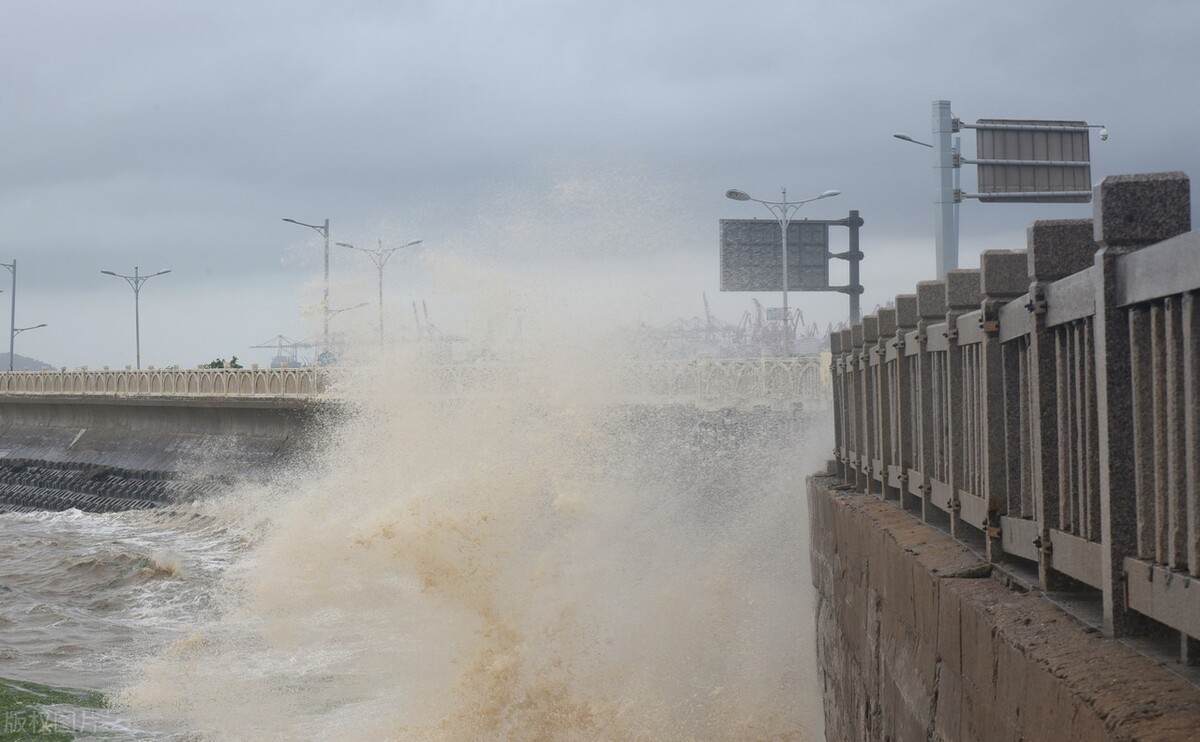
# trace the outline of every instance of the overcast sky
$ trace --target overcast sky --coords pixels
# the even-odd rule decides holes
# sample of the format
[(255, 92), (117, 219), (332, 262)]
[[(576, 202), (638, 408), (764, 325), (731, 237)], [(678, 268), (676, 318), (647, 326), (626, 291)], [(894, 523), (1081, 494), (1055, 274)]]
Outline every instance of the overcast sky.
[[(224, 355), (266, 363), (273, 353), (248, 347), (278, 335), (318, 337), (322, 244), (318, 234), (280, 220), (331, 221), (333, 240), (368, 246), (424, 242), (395, 256), (385, 275), (386, 324), (411, 327), (411, 301), (425, 298), (434, 323), (464, 333), (498, 291), (475, 287), (505, 273), (540, 276), (548, 288), (526, 310), (553, 315), (567, 306), (649, 323), (702, 313), (705, 292), (719, 317), (736, 322), (754, 294), (718, 294), (717, 225), (719, 218), (767, 217), (764, 207), (722, 197), (733, 186), (767, 199), (841, 189), (842, 196), (805, 207), (805, 216), (831, 219), (862, 212), (866, 310), (934, 275), (931, 151), (892, 139), (893, 131), (929, 139), (931, 101), (944, 97), (964, 121), (986, 118), (1082, 119), (1109, 127), (1108, 142), (1092, 137), (1093, 181), (1114, 173), (1181, 170), (1200, 178), (1197, 146), (1200, 2), (1157, 0), (1142, 2), (857, 2), (453, 1), (7, 2), (0, 32), (0, 89), (5, 119), (0, 190), (0, 261), (18, 261), (17, 325), (49, 324), (17, 338), (17, 352), (59, 365), (120, 366), (133, 362), (133, 295), (128, 286), (99, 272), (173, 271), (146, 283), (141, 295), (143, 365), (194, 364)], [(1024, 246), (1024, 229), (1032, 219), (1090, 216), (1091, 205), (1012, 206), (967, 202), (962, 208), (962, 267), (975, 267), (981, 249)], [(374, 329), (376, 273), (365, 256), (334, 247), (332, 308), (373, 303), (335, 318), (335, 327)], [(847, 316), (844, 295), (795, 293), (792, 303), (821, 325)], [(9, 275), (0, 272), (0, 304), (8, 307)]]

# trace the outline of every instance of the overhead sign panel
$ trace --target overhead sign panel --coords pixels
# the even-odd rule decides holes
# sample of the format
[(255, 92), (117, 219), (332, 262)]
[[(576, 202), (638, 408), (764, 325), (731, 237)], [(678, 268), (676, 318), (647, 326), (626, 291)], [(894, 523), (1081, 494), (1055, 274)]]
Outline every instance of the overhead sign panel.
[[(720, 235), (721, 291), (782, 291), (784, 287), (779, 223), (771, 220), (742, 220), (720, 219)], [(795, 291), (818, 291), (829, 290), (829, 250), (828, 223), (803, 220), (790, 222), (788, 230), (788, 289)]]
[(979, 200), (987, 202), (1089, 202), (1091, 198), (1089, 127), (1084, 121), (1056, 121), (980, 119), (975, 126), (977, 137), (977, 160), (970, 161), (977, 165)]

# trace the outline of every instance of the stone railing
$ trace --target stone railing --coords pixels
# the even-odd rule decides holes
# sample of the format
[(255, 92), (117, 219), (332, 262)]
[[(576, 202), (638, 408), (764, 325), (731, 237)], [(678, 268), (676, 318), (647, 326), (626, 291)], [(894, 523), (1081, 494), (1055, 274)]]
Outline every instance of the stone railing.
[(326, 376), (320, 368), (240, 369), (191, 369), (167, 368), (142, 370), (95, 370), (28, 371), (0, 373), (0, 395), (160, 396), (269, 397), (306, 397), (321, 393), (326, 388)]
[(1200, 660), (1200, 328), (1200, 232), (1191, 230), (1189, 179), (1181, 173), (1110, 177), (1096, 188), (1093, 220), (1039, 221), (1029, 228), (1027, 252), (983, 252), (980, 270), (952, 270), (943, 281), (919, 282), (916, 294), (898, 296), (893, 304), (832, 338), (837, 472), (847, 483), (902, 505), (927, 521), (947, 525), (953, 536), (1049, 591), (1068, 589), (1098, 596), (1107, 635), (1133, 634), (1164, 625), (1179, 632), (1182, 660)]

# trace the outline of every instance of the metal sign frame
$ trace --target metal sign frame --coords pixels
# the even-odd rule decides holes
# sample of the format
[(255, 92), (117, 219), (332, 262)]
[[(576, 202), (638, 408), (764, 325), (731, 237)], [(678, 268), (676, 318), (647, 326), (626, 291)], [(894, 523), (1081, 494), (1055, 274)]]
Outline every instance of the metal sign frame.
[(979, 119), (972, 128), (976, 129), (976, 159), (960, 161), (977, 165), (977, 181), (979, 193), (967, 195), (983, 202), (1051, 203), (1055, 202), (1086, 203), (1091, 201), (1091, 180), (1089, 130), (1086, 122), (991, 119)]
[[(860, 316), (859, 296), (865, 291), (859, 281), (860, 265), (863, 255), (859, 248), (859, 229), (864, 223), (857, 210), (851, 210), (847, 218), (831, 220), (806, 219), (790, 221), (787, 248), (788, 272), (788, 291), (830, 291), (849, 294), (851, 323), (858, 321)], [(783, 289), (781, 265), (779, 225), (777, 221), (762, 219), (721, 219), (720, 224), (720, 291), (777, 292)], [(830, 226), (848, 227), (850, 235), (849, 250), (842, 253), (829, 253), (828, 232)], [(829, 260), (835, 258), (849, 261), (849, 284), (842, 286), (829, 286)], [(750, 231), (750, 241), (745, 239)]]
[[(720, 291), (751, 291), (778, 292), (783, 290), (783, 278), (780, 265), (780, 227), (777, 221), (757, 219), (721, 219), (720, 224)], [(829, 289), (828, 253), (829, 249), (828, 223), (822, 220), (792, 220), (788, 226), (787, 254), (789, 291), (824, 291)]]
[[(964, 124), (952, 113), (950, 100), (934, 100), (932, 106), (932, 145), (936, 182), (934, 193), (936, 276), (943, 280), (948, 271), (958, 267), (959, 239), (958, 206), (965, 197), (986, 202), (1088, 203), (1092, 196), (1090, 178), (1090, 129), (1099, 128), (1102, 141), (1107, 138), (1107, 129), (1081, 121), (1056, 121), (979, 119), (976, 124)], [(964, 193), (959, 187), (958, 177), (962, 164), (976, 164), (980, 184), (978, 193)], [(963, 129), (977, 129), (977, 159), (961, 157), (957, 134)], [(1024, 144), (1020, 138), (1026, 133), (1031, 136)], [(1016, 135), (1016, 140), (1007, 139), (1011, 133)], [(904, 136), (899, 138), (925, 144)]]

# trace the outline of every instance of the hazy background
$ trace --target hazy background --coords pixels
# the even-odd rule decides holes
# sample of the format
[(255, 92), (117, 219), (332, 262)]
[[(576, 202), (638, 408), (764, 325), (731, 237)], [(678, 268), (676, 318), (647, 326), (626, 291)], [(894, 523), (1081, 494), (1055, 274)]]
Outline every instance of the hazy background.
[[(1055, 2), (585, 2), (169, 2), (12, 2), (0, 31), (0, 101), (5, 112), (0, 185), (0, 261), (19, 261), (17, 325), (50, 324), (17, 337), (17, 352), (63, 366), (133, 363), (133, 296), (127, 285), (98, 271), (174, 271), (147, 283), (142, 293), (142, 365), (195, 364), (220, 356), (266, 363), (273, 353), (248, 347), (277, 335), (316, 338), (319, 331), (321, 240), (315, 232), (280, 221), (331, 222), (333, 241), (391, 245), (422, 238), (423, 246), (394, 258), (385, 277), (390, 329), (411, 323), (411, 300), (426, 299), (435, 324), (459, 332), (473, 300), (468, 281), (445, 289), (434, 284), (430, 264), (448, 255), (578, 288), (574, 299), (548, 299), (532, 311), (554, 312), (561, 301), (589, 302), (621, 323), (700, 315), (705, 291), (718, 317), (735, 322), (750, 305), (750, 294), (717, 294), (717, 220), (768, 216), (764, 207), (724, 199), (731, 186), (773, 200), (783, 185), (797, 199), (836, 187), (844, 195), (806, 207), (801, 216), (840, 218), (851, 208), (862, 212), (866, 311), (933, 274), (931, 151), (892, 139), (893, 131), (929, 140), (931, 100), (947, 98), (960, 118), (1067, 118), (1108, 125), (1110, 140), (1092, 139), (1094, 181), (1113, 173), (1174, 170), (1200, 175), (1196, 143), (1199, 4), (1164, 0), (1135, 3)], [(1035, 218), (1089, 216), (1092, 205), (1017, 206), (968, 202), (962, 206), (962, 267), (975, 266), (981, 249), (1023, 246), (1025, 226)], [(332, 308), (374, 301), (376, 273), (365, 257), (334, 247)], [(792, 302), (822, 326), (846, 318), (846, 298), (839, 294), (794, 294)], [(374, 305), (335, 318), (335, 327), (373, 328)], [(0, 327), (8, 323), (8, 273), (0, 271)], [(963, 186), (973, 191), (974, 168), (965, 167)]]

